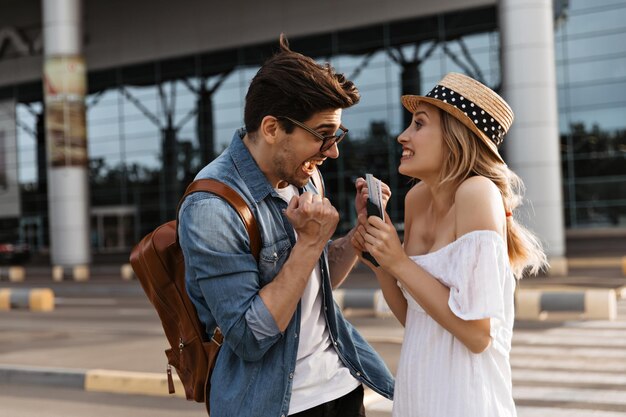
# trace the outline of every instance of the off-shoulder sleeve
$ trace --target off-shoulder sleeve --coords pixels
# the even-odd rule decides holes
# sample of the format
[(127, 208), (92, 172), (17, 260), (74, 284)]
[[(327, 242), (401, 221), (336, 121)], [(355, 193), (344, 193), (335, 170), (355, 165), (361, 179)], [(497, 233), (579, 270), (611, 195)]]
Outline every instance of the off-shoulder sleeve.
[(473, 232), (462, 237), (460, 243), (453, 248), (450, 255), (448, 272), (441, 277), (450, 288), (450, 297), (448, 303), (453, 313), (464, 320), (474, 320), (488, 318), (504, 320), (505, 308), (505, 286), (509, 273), (506, 249), (502, 238), (494, 232)]

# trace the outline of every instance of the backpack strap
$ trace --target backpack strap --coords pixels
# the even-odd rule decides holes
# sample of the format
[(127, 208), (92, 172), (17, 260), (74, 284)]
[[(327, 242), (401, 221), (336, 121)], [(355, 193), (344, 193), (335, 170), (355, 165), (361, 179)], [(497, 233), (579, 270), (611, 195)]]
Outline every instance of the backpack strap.
[[(200, 179), (192, 182), (187, 188), (177, 207), (177, 225), (178, 223), (178, 213), (183, 202), (188, 195), (198, 192), (208, 192), (219, 196), (235, 209), (245, 226), (249, 235), (251, 251), (258, 263), (261, 246), (261, 241), (259, 227), (257, 222), (250, 208), (240, 194), (227, 185), (219, 181), (212, 179)], [(178, 241), (178, 233), (176, 237)]]

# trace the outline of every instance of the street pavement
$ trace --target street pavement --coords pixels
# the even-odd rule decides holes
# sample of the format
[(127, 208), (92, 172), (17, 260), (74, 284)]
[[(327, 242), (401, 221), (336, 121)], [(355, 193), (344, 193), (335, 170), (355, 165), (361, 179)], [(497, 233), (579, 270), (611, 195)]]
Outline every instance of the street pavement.
[[(19, 396), (9, 401), (22, 385), (25, 390), (46, 390), (46, 384), (55, 389), (85, 390), (76, 381), (86, 373), (103, 370), (129, 377), (165, 379), (166, 358), (163, 353), (166, 343), (156, 314), (144, 295), (137, 281), (124, 281), (119, 278), (119, 265), (105, 265), (94, 269), (88, 282), (52, 282), (46, 268), (30, 268), (23, 283), (1, 282), (0, 287), (24, 288), (43, 287), (52, 288), (56, 295), (56, 309), (48, 313), (39, 313), (22, 310), (0, 312), (0, 416), (15, 417), (18, 409), (32, 407), (28, 399), (20, 402)], [(626, 299), (618, 300), (618, 318), (613, 321), (581, 321), (575, 316), (565, 314), (542, 321), (516, 321), (511, 358), (513, 373), (513, 391), (520, 417), (567, 416), (626, 417)], [(403, 333), (402, 327), (392, 318), (376, 317), (371, 310), (348, 309), (345, 314), (381, 354), (392, 371), (396, 370)], [(570, 272), (568, 278), (543, 277), (521, 282), (521, 287), (542, 284), (569, 286), (578, 285), (618, 288), (626, 285), (626, 280), (619, 269), (589, 267)], [(391, 403), (369, 390), (365, 400), (369, 417), (391, 416)], [(357, 268), (344, 286), (347, 290), (376, 287), (375, 277), (364, 268)], [(70, 412), (72, 397), (67, 394), (64, 412), (49, 406), (20, 415), (51, 417), (61, 416), (90, 415), (88, 411)], [(149, 398), (140, 390), (131, 390), (128, 380), (118, 379), (116, 383), (123, 394), (101, 394), (111, 398), (118, 397), (123, 402), (135, 398)], [(102, 402), (95, 392), (92, 397), (80, 396), (78, 410), (89, 410), (89, 401)], [(139, 415), (134, 405), (114, 413), (122, 417)], [(186, 410), (184, 415), (192, 415), (193, 409), (185, 400), (173, 398)], [(197, 415), (203, 415), (201, 406)]]

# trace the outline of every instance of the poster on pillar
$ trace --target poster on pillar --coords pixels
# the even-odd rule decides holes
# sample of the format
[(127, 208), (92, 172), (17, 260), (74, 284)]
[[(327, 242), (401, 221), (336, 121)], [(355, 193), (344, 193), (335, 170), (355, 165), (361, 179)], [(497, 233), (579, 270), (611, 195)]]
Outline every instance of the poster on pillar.
[(79, 56), (47, 57), (44, 66), (44, 81), (46, 136), (49, 155), (48, 160), (49, 165), (53, 167), (76, 166), (86, 167), (88, 162), (86, 127), (86, 110), (85, 105), (86, 83), (85, 64), (83, 58)]
[(20, 194), (19, 190), (18, 169), (16, 118), (16, 103), (12, 100), (0, 101), (0, 218), (15, 218), (21, 216)]

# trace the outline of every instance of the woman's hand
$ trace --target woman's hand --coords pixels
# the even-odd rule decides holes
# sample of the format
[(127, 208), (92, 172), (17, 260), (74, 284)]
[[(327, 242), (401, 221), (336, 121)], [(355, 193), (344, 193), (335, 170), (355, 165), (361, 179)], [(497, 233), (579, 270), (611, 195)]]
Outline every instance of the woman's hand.
[(387, 215), (385, 221), (376, 216), (370, 216), (365, 227), (364, 242), (363, 246), (376, 260), (382, 268), (393, 273), (392, 269), (401, 265), (408, 258), (405, 253), (396, 230)]

